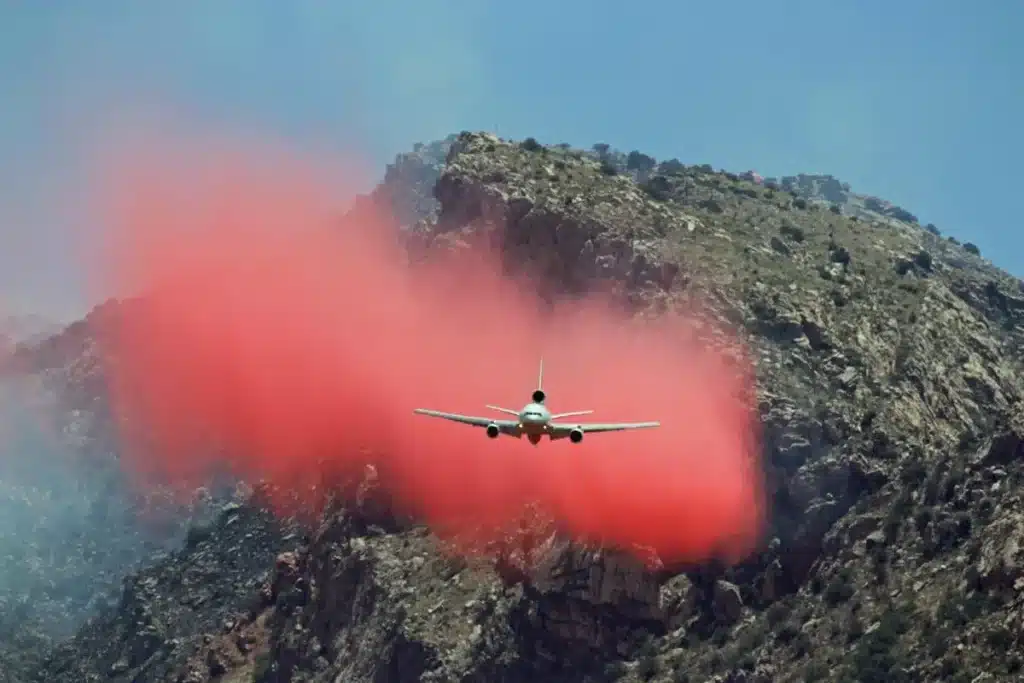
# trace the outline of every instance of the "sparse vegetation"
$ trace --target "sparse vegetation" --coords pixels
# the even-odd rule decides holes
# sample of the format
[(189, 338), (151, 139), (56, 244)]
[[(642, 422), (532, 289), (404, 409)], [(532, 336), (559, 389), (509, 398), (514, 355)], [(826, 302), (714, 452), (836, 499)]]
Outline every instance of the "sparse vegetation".
[(876, 627), (861, 638), (853, 652), (850, 667), (850, 681), (905, 681), (909, 683), (909, 679), (902, 666), (905, 661), (905, 655), (899, 648), (900, 639), (910, 627), (910, 616), (904, 606), (894, 606), (884, 612)]

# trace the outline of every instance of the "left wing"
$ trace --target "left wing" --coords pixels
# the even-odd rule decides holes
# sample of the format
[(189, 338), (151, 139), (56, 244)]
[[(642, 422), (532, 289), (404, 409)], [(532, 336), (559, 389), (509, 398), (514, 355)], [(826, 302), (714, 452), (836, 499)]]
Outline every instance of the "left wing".
[(413, 413), (429, 416), (436, 417), (468, 425), (480, 427), (486, 427), (494, 423), (504, 434), (515, 434), (518, 432), (519, 424), (518, 420), (509, 420), (470, 416), (452, 413), (423, 409), (414, 409)]
[(572, 430), (579, 429), (585, 434), (591, 433), (621, 431), (661, 427), (659, 422), (655, 421), (653, 422), (623, 423), (601, 423), (579, 424), (549, 423), (550, 437), (554, 439), (567, 437)]

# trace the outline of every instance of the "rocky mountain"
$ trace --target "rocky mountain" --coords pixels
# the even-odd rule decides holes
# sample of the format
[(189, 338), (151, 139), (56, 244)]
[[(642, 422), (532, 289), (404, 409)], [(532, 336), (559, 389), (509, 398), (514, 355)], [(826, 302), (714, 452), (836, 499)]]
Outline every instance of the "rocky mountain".
[[(481, 232), (502, 250), (506, 268), (542, 275), (547, 292), (575, 292), (608, 283), (633, 310), (654, 312), (700, 300), (709, 313), (739, 328), (755, 353), (770, 519), (761, 550), (738, 565), (663, 569), (599, 547), (574, 545), (546, 532), (543, 516), (534, 517), (492, 560), (456, 560), (422, 524), (395, 515), (376, 471), (337, 485), (337, 494), (314, 525), (272, 519), (264, 512), (265, 487), (204, 497), (213, 513), (196, 521), (179, 547), (159, 558), (137, 551), (142, 568), (126, 578), (118, 601), (54, 647), (15, 617), (0, 680), (66, 683), (85, 681), (223, 683), (287, 681), (779, 681), (1019, 681), (1024, 658), (1019, 590), (1024, 584), (1022, 545), (1024, 294), (1020, 281), (892, 206), (860, 196), (828, 176), (775, 181), (595, 147), (587, 151), (467, 132), (399, 157), (370, 199), (390, 205), (420, 251), (464, 249)], [(103, 440), (102, 377), (95, 356), (97, 327), (87, 320), (19, 353), (18, 377), (47, 377), (79, 421), (92, 420), (90, 443)], [(91, 315), (130, 315), (123, 304), (109, 304)], [(60, 589), (41, 586), (39, 601)]]
[[(441, 173), (447, 153), (457, 136), (452, 136), (427, 144), (417, 144), (411, 152), (398, 155), (394, 163), (388, 165), (383, 184), (378, 192), (389, 191), (394, 214), (402, 225), (411, 226), (420, 221), (433, 222), (440, 207), (433, 193), (434, 186)], [(774, 190), (789, 192), (797, 198), (822, 204), (831, 210), (872, 222), (899, 225), (919, 225), (918, 219), (913, 213), (884, 199), (852, 191), (850, 184), (827, 174), (800, 174), (778, 178), (763, 176), (752, 170), (737, 174), (723, 173)], [(660, 161), (637, 150), (626, 153), (599, 142), (586, 150), (577, 152), (641, 183), (655, 172), (670, 173), (684, 169), (685, 165), (677, 159)], [(926, 224), (925, 229), (937, 236), (941, 234), (936, 225)], [(704, 164), (692, 167), (707, 172), (715, 172), (711, 165)], [(560, 143), (553, 148), (565, 152), (571, 148), (568, 144)], [(977, 247), (969, 242), (964, 245), (967, 250), (977, 254)], [(950, 235), (949, 240), (957, 244), (956, 238)]]
[(391, 213), (400, 226), (409, 229), (421, 224), (430, 225), (436, 221), (440, 206), (434, 194), (435, 185), (442, 172), (448, 152), (458, 136), (452, 135), (445, 139), (428, 144), (417, 144), (411, 152), (399, 154), (393, 163), (386, 167), (383, 181), (374, 192), (374, 198), (389, 207)]

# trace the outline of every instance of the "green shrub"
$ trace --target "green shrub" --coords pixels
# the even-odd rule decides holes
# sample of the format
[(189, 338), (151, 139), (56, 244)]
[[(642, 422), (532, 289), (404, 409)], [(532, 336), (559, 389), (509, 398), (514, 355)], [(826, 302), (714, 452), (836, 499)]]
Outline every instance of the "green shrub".
[(659, 662), (654, 656), (644, 656), (638, 660), (636, 670), (637, 676), (642, 680), (650, 680), (659, 670)]
[(828, 605), (834, 607), (846, 602), (853, 597), (856, 590), (849, 577), (841, 574), (830, 581), (824, 592), (824, 599)]
[(537, 151), (543, 149), (543, 147), (536, 139), (532, 137), (528, 137), (520, 143), (520, 146), (523, 150), (532, 152), (533, 151)]
[(635, 150), (628, 154), (625, 167), (629, 170), (648, 171), (655, 167), (658, 162), (652, 157)]

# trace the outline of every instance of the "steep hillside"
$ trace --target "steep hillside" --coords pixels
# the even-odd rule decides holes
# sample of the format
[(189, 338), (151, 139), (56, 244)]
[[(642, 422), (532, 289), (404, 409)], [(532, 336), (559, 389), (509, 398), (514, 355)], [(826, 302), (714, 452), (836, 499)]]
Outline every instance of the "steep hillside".
[(125, 474), (117, 462), (118, 450), (108, 408), (99, 349), (91, 330), (103, 328), (102, 322), (120, 307), (109, 305), (99, 307), (86, 319), (40, 341), (22, 341), (4, 365), (0, 380), (0, 631), (0, 682), (19, 683), (38, 667), (38, 661), (52, 644), (68, 638), (89, 618), (105, 608), (117, 605), (125, 576), (161, 558), (181, 544), (191, 521), (202, 522), (218, 511), (217, 491), (201, 490), (191, 501), (173, 497), (167, 491), (151, 490), (145, 495), (125, 485)]
[[(903, 213), (812, 181), (775, 182), (595, 147), (589, 152), (467, 133), (399, 158), (371, 199), (394, 206), (415, 250), (466, 249), (480, 236), (501, 249), (507, 270), (540, 277), (546, 297), (570, 295), (604, 281), (634, 310), (652, 312), (693, 304), (741, 329), (756, 354), (771, 519), (762, 550), (740, 566), (658, 570), (602, 549), (571, 546), (546, 532), (542, 516), (510, 539), (497, 562), (456, 562), (424, 528), (393, 515), (373, 470), (347, 488), (313, 529), (280, 529), (260, 512), (260, 493), (242, 500), (190, 535), (186, 547), (128, 580), (119, 606), (101, 615), (64, 646), (47, 654), (33, 680), (57, 683), (86, 681), (528, 681), (928, 681), (1017, 680), (1023, 665), (1017, 592), (1024, 581), (1020, 517), (1024, 419), (1021, 408), (1024, 295), (1019, 281)], [(60, 357), (59, 367), (80, 367), (87, 323), (24, 354)]]

